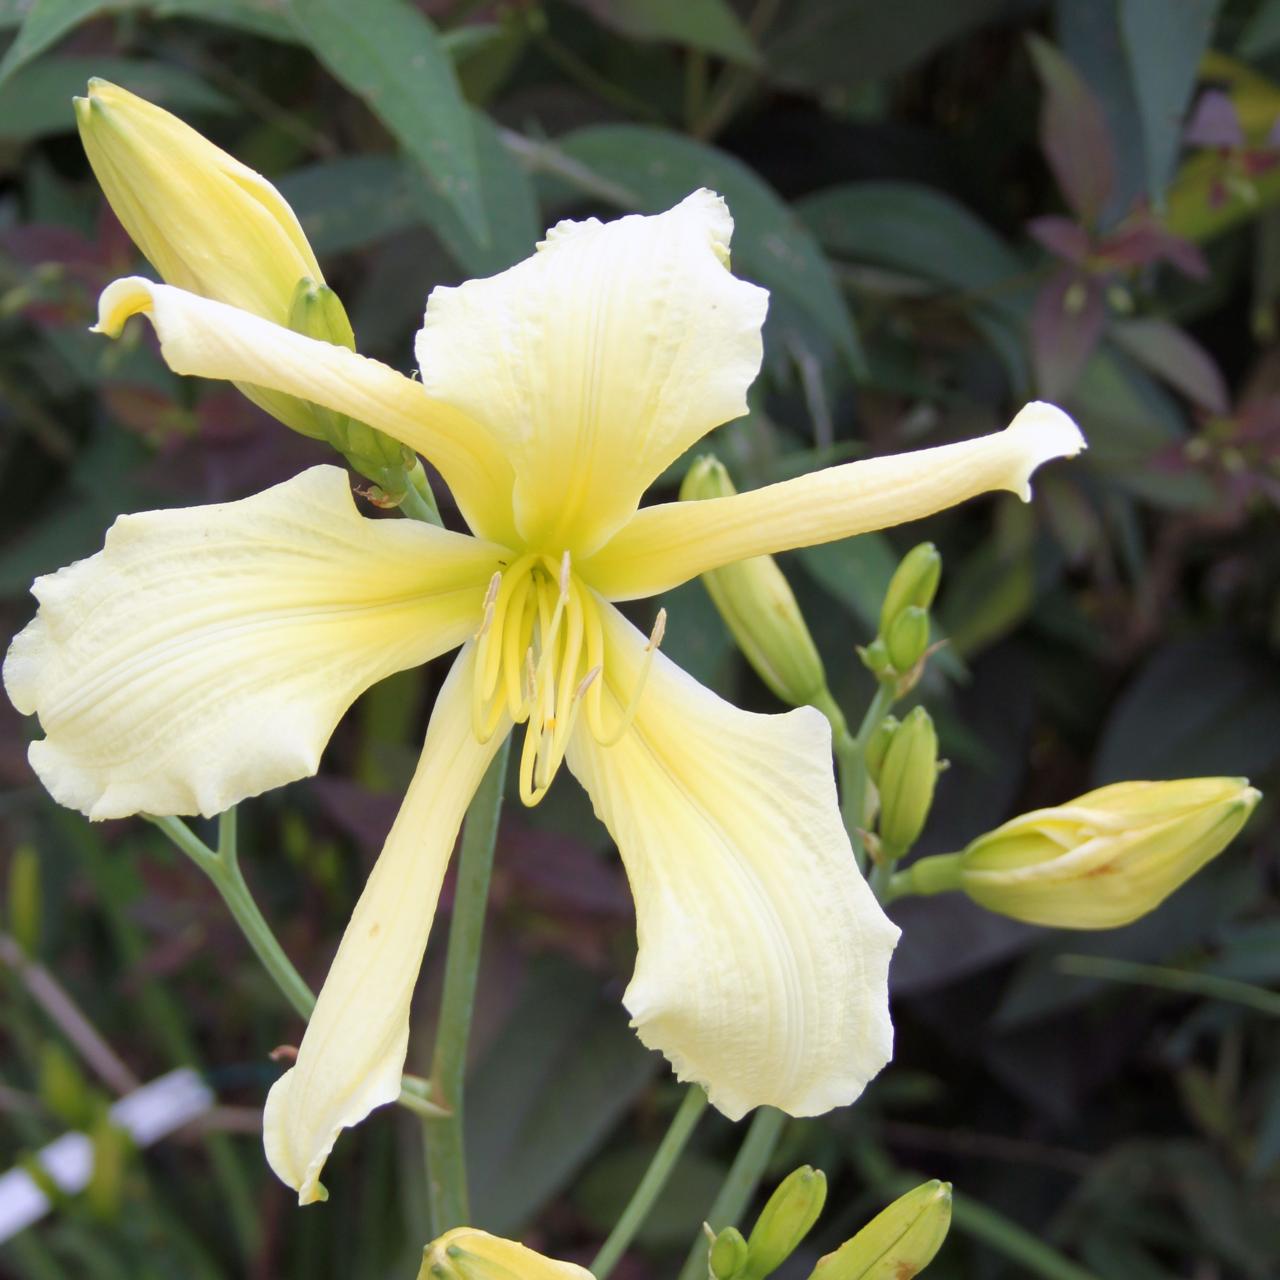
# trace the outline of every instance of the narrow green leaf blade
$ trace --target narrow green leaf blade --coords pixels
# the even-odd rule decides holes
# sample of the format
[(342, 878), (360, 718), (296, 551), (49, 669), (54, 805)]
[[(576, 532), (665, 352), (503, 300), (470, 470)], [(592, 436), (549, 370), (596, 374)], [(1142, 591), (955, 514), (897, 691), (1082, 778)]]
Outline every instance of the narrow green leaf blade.
[(403, 0), (366, 0), (356, 7), (341, 0), (289, 0), (288, 9), (301, 38), (336, 78), (368, 105), (407, 152), (419, 162), (442, 196), (466, 222), (478, 242), (487, 244), (490, 232), (480, 189), (479, 159), (470, 110), (463, 97), (450, 59), (432, 23)]

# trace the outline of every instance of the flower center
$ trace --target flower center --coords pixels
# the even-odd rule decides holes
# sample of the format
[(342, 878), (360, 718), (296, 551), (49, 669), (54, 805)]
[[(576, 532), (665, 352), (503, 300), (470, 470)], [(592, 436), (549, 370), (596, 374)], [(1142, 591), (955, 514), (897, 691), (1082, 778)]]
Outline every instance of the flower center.
[(660, 611), (647, 647), (641, 671), (625, 704), (604, 697), (605, 633), (596, 596), (573, 573), (567, 550), (559, 559), (544, 553), (528, 552), (492, 577), (485, 599), (483, 619), (478, 634), (472, 701), (473, 728), (479, 741), (488, 741), (506, 714), (527, 726), (520, 760), (519, 787), (521, 800), (530, 807), (541, 801), (562, 762), (572, 732), (584, 707), (592, 735), (604, 746), (615, 744), (632, 725), (651, 662), (665, 625), (665, 611)]

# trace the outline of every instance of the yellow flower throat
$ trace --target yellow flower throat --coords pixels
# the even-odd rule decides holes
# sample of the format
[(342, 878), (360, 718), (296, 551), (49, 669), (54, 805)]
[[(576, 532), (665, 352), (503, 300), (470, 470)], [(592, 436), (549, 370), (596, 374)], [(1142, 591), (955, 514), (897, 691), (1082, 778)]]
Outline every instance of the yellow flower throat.
[(564, 758), (570, 736), (584, 707), (591, 734), (604, 746), (615, 744), (632, 725), (652, 659), (664, 631), (666, 610), (660, 610), (645, 651), (640, 672), (625, 704), (613, 697), (607, 712), (604, 694), (605, 638), (598, 597), (573, 573), (567, 550), (559, 560), (545, 553), (527, 552), (493, 575), (485, 599), (477, 646), (472, 699), (473, 728), (479, 741), (488, 741), (507, 714), (514, 723), (527, 723), (519, 770), (519, 794), (525, 805), (534, 806), (543, 798)]

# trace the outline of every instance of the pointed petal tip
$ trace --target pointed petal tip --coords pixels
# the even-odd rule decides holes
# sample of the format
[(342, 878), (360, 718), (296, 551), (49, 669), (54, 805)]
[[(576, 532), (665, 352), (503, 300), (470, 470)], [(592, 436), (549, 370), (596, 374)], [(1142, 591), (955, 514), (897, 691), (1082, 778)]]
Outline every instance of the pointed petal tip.
[(154, 306), (153, 283), (142, 277), (132, 276), (115, 280), (104, 289), (99, 299), (97, 323), (91, 327), (90, 332), (103, 334), (111, 338), (118, 338), (127, 320), (139, 312), (149, 313)]

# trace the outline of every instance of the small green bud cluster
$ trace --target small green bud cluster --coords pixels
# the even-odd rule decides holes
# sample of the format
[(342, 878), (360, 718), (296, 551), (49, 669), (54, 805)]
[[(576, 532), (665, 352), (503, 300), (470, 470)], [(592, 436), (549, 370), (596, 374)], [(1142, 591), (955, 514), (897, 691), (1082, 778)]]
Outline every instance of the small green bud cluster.
[(764, 1280), (781, 1266), (804, 1240), (818, 1219), (826, 1200), (826, 1179), (822, 1171), (804, 1165), (791, 1173), (776, 1189), (761, 1212), (747, 1239), (735, 1227), (729, 1227), (712, 1236), (709, 1254), (709, 1280)]
[[(788, 582), (773, 556), (758, 556), (705, 573), (701, 579), (737, 645), (764, 683), (783, 701), (795, 706), (830, 703), (823, 663)], [(733, 495), (736, 491), (724, 465), (712, 454), (701, 456), (688, 471), (680, 490), (681, 500), (702, 500)]]
[(933, 543), (921, 543), (906, 554), (893, 575), (882, 605), (877, 636), (860, 652), (863, 662), (881, 682), (893, 682), (897, 696), (902, 697), (918, 682), (930, 651), (931, 625), (929, 611), (940, 582), (942, 566), (941, 557)]
[(940, 766), (937, 733), (930, 715), (923, 706), (916, 706), (900, 723), (894, 716), (886, 717), (871, 735), (864, 750), (867, 770), (879, 793), (878, 833), (881, 859), (891, 862), (901, 858), (919, 838), (930, 812)]

